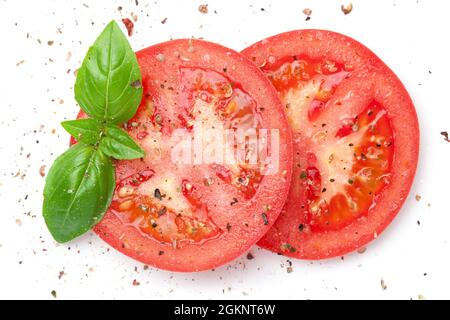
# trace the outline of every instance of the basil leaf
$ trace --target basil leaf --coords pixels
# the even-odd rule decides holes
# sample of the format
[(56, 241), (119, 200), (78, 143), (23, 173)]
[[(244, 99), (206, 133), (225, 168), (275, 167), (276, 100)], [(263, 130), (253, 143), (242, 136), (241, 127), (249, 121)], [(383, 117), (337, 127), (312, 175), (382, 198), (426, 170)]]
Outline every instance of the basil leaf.
[(116, 159), (120, 160), (141, 158), (144, 157), (145, 153), (133, 139), (123, 130), (117, 127), (112, 126), (108, 125), (106, 128), (106, 136), (102, 138), (99, 147), (104, 153)]
[(62, 127), (78, 141), (81, 141), (87, 144), (92, 144), (90, 145), (96, 144), (99, 140), (101, 136), (102, 128), (101, 124), (95, 119), (79, 119), (77, 120), (65, 121), (61, 123)]
[(90, 116), (96, 119), (116, 124), (120, 124), (125, 122), (131, 118), (136, 112), (141, 100), (143, 91), (141, 83), (141, 75), (136, 56), (124, 35), (115, 21), (111, 21), (106, 27), (89, 50), (77, 75), (75, 87), (75, 98), (83, 110)]
[(79, 142), (56, 159), (47, 176), (44, 192), (43, 214), (48, 228), (56, 241), (62, 243), (67, 242), (85, 233), (100, 221), (108, 208), (112, 199), (115, 186), (115, 172), (110, 158), (106, 156), (99, 150), (92, 146)]

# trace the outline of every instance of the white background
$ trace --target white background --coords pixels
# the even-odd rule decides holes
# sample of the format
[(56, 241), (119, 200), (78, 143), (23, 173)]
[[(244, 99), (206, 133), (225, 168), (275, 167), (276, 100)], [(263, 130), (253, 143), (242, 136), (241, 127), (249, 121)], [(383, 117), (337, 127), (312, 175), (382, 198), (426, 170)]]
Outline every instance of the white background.
[[(55, 290), (58, 298), (176, 298), (180, 299), (201, 298), (294, 298), (301, 299), (372, 298), (429, 299), (450, 298), (450, 210), (448, 205), (450, 197), (450, 144), (439, 133), (450, 129), (450, 51), (448, 31), (450, 27), (450, 0), (353, 1), (354, 10), (346, 17), (339, 7), (349, 2), (332, 0), (288, 1), (153, 1), (139, 0), (138, 7), (133, 0), (111, 1), (36, 1), (0, 0), (0, 28), (1, 40), (0, 63), (0, 204), (0, 298), (36, 298), (53, 299), (51, 292)], [(153, 269), (144, 270), (143, 265), (116, 252), (91, 233), (67, 245), (56, 245), (47, 231), (41, 216), (42, 191), (44, 182), (38, 171), (42, 165), (49, 167), (55, 157), (66, 149), (69, 137), (59, 125), (59, 121), (76, 117), (77, 109), (73, 96), (74, 72), (90, 45), (109, 20), (131, 17), (131, 12), (138, 15), (134, 35), (129, 39), (136, 50), (171, 38), (200, 37), (240, 50), (260, 39), (285, 31), (303, 28), (322, 28), (344, 33), (362, 42), (378, 54), (402, 79), (415, 102), (421, 126), (421, 151), (418, 171), (411, 195), (399, 215), (386, 232), (362, 254), (354, 253), (343, 258), (319, 262), (293, 261), (293, 273), (287, 273), (287, 259), (256, 248), (251, 250), (256, 259), (250, 261), (243, 257), (217, 270), (194, 274), (179, 274)], [(203, 3), (209, 4), (209, 14), (201, 14), (197, 7)], [(305, 21), (304, 8), (312, 9), (311, 21)], [(414, 198), (417, 194), (422, 197), (419, 202)], [(384, 291), (381, 284), (382, 279), (387, 287)], [(135, 279), (141, 285), (132, 286)]]

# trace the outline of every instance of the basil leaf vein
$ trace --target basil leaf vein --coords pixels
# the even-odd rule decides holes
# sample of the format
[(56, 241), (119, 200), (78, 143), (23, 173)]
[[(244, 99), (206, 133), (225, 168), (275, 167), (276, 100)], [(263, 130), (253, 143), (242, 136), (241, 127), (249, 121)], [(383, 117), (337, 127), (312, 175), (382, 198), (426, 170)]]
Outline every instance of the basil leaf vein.
[(116, 124), (122, 123), (130, 119), (136, 112), (142, 97), (142, 85), (135, 85), (141, 83), (141, 75), (136, 56), (123, 33), (115, 21), (111, 21), (97, 39), (94, 44), (89, 50), (78, 73), (75, 88), (75, 97), (83, 110), (90, 116), (94, 118)]
[(44, 191), (43, 213), (47, 226), (55, 240), (61, 243), (69, 241), (85, 233), (101, 220), (111, 201), (115, 185), (115, 174), (111, 159), (95, 147), (80, 142), (72, 147), (56, 159), (47, 176)]
[(129, 160), (144, 157), (145, 153), (139, 146), (126, 132), (121, 129), (117, 127), (111, 126), (107, 126), (105, 132), (106, 136), (101, 139), (99, 147), (104, 153), (116, 159), (121, 160)]
[(144, 152), (126, 132), (117, 127), (134, 116), (142, 98), (143, 91), (139, 67), (136, 56), (116, 22), (112, 21), (106, 27), (89, 50), (78, 73), (75, 85), (75, 98), (82, 109), (90, 118), (61, 122), (64, 129), (77, 139), (77, 143), (55, 160), (47, 175), (44, 191), (43, 214), (47, 226), (54, 239), (61, 243), (67, 242), (83, 234), (100, 222), (111, 203), (115, 186), (115, 172), (111, 157), (118, 159), (133, 159), (143, 157)]
[(81, 119), (65, 121), (61, 123), (62, 127), (78, 141), (81, 141), (87, 144), (91, 144), (92, 145), (97, 144), (101, 136), (102, 130), (102, 126), (97, 120), (88, 118), (89, 119)]

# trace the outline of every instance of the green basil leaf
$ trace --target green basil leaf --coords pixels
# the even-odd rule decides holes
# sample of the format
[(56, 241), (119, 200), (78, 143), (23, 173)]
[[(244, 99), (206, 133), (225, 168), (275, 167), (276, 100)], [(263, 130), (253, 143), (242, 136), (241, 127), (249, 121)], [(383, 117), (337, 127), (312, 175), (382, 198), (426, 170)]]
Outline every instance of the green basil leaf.
[(131, 118), (136, 112), (141, 100), (143, 91), (141, 83), (141, 75), (136, 56), (124, 35), (115, 21), (111, 21), (106, 27), (89, 50), (77, 75), (75, 87), (75, 98), (85, 112), (90, 116), (96, 119), (116, 124), (120, 124), (125, 122)]
[(106, 136), (102, 138), (100, 144), (99, 148), (106, 154), (116, 159), (120, 160), (141, 158), (144, 157), (145, 153), (133, 139), (123, 130), (117, 127), (112, 126), (108, 125), (105, 132)]
[(110, 158), (94, 147), (83, 143), (79, 142), (57, 158), (48, 173), (44, 190), (43, 214), (48, 228), (55, 240), (61, 243), (67, 242), (85, 233), (100, 221), (110, 205), (115, 187), (115, 172)]
[(101, 134), (102, 130), (102, 126), (97, 120), (93, 119), (80, 119), (76, 120), (65, 121), (61, 123), (62, 127), (78, 141), (81, 141), (87, 144), (91, 144), (91, 145), (95, 144), (99, 141)]

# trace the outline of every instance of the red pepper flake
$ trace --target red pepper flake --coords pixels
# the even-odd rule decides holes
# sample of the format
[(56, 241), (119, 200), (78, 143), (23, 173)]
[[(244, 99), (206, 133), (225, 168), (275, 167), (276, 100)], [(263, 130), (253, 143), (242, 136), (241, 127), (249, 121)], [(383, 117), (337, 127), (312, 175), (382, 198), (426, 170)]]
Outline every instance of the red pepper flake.
[(350, 3), (346, 5), (341, 5), (341, 9), (344, 14), (347, 15), (351, 13), (353, 9), (353, 7), (352, 3)]
[(135, 278), (132, 283), (133, 286), (139, 286), (140, 285), (140, 281), (139, 283)]
[(312, 12), (313, 11), (309, 8), (305, 8), (303, 11), (303, 13), (307, 16), (311, 16)]
[(45, 172), (46, 165), (42, 165), (39, 170), (39, 173), (41, 177), (44, 177), (46, 173)]
[(420, 195), (416, 195), (415, 197), (416, 201), (420, 202), (418, 201), (420, 201), (422, 197)]
[(209, 13), (208, 12), (208, 4), (202, 4), (204, 5), (200, 5), (198, 9), (200, 13), (205, 14)]
[(445, 141), (450, 142), (449, 137), (449, 136), (448, 132), (444, 131), (440, 133), (444, 138)]
[(359, 249), (356, 251), (360, 254), (364, 254), (366, 252), (367, 248), (365, 247), (363, 247)]
[(309, 21), (311, 18), (312, 10), (308, 8), (306, 8), (303, 10), (303, 14), (307, 16), (306, 17), (305, 21)]
[(124, 18), (123, 20), (122, 18), (122, 21), (126, 28), (128, 33), (128, 36), (131, 36), (133, 32), (134, 27), (134, 23), (128, 18)]

